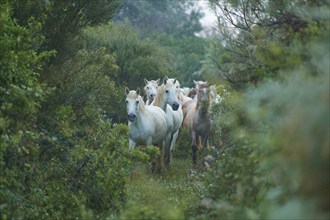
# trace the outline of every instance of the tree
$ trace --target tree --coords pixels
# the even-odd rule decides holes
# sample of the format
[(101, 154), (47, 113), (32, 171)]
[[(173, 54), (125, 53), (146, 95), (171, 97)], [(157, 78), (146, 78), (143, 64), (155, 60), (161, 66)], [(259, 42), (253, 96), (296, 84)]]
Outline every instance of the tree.
[(116, 23), (122, 22), (126, 19), (136, 30), (144, 38), (148, 38), (158, 42), (158, 44), (167, 48), (171, 54), (174, 54), (175, 59), (171, 59), (172, 65), (175, 69), (175, 75), (180, 81), (183, 86), (193, 86), (193, 79), (201, 79), (201, 76), (197, 74), (201, 66), (201, 61), (204, 55), (204, 43), (205, 39), (195, 36), (202, 30), (202, 26), (200, 20), (203, 16), (203, 14), (195, 3), (197, 2), (187, 0), (181, 1), (174, 1), (170, 0), (162, 1), (153, 1), (149, 0), (145, 1), (133, 1), (125, 0), (123, 3), (123, 7), (115, 18)]
[(199, 20), (203, 15), (199, 9), (194, 6), (194, 2), (188, 0), (174, 1), (170, 0), (158, 1), (149, 0), (143, 1), (137, 1), (123, 0), (123, 6), (114, 20), (118, 22), (128, 19), (135, 28), (144, 36), (150, 36), (150, 34), (159, 34), (164, 33), (176, 36), (192, 36), (196, 33), (200, 32), (203, 29)]
[(221, 116), (214, 119), (214, 124), (221, 124), (221, 136), (222, 144), (215, 167), (205, 177), (207, 188), (206, 198), (207, 204), (201, 206), (196, 210), (197, 218), (229, 219), (236, 218), (242, 219), (329, 218), (329, 157), (329, 106), (329, 3), (324, 1), (211, 1), (218, 10), (222, 11), (218, 18), (223, 25), (219, 27), (219, 35), (209, 49), (203, 68), (221, 79), (225, 84), (227, 92), (223, 94), (220, 107)]
[(312, 11), (317, 10), (322, 11), (330, 5), (325, 1), (272, 1), (268, 3), (261, 1), (252, 1), (248, 0), (238, 1), (222, 1), (211, 0), (210, 3), (214, 11), (217, 12), (218, 20), (218, 41), (221, 41), (222, 56), (226, 57), (223, 69), (218, 70), (218, 76), (228, 81), (237, 88), (242, 88), (247, 84), (255, 84), (264, 78), (275, 77), (281, 77), (280, 71), (284, 66), (287, 70), (291, 70), (294, 66), (305, 61), (309, 57), (306, 48), (306, 42), (313, 41), (314, 36), (318, 35), (323, 32), (326, 26), (326, 18), (320, 18), (316, 19)]
[[(44, 42), (41, 49), (46, 50), (50, 50), (55, 49), (58, 54), (55, 59), (64, 60), (71, 56), (74, 51), (70, 51), (71, 47), (69, 46), (71, 41), (83, 28), (91, 25), (95, 25), (108, 22), (115, 14), (121, 5), (121, 0), (113, 0), (109, 1), (105, 0), (92, 1), (84, 0), (76, 0), (72, 1), (60, 0), (61, 1), (55, 0), (46, 1), (40, 0), (32, 0), (22, 1), (16, 0), (14, 1), (9, 1), (13, 9), (12, 17), (16, 18), (21, 25), (26, 25), (26, 21), (32, 16), (38, 21), (44, 24), (42, 27), (42, 34), (46, 37), (47, 41)], [(2, 1), (7, 2), (7, 0)]]
[(161, 45), (169, 50), (169, 52), (176, 58), (171, 60), (175, 68), (175, 73), (173, 76), (177, 77), (180, 80), (181, 86), (195, 87), (193, 80), (199, 80), (203, 78), (199, 75), (199, 71), (202, 65), (202, 59), (204, 58), (205, 48), (204, 48), (206, 40), (202, 38), (194, 36), (187, 36), (177, 37), (172, 35), (166, 34), (160, 34), (156, 37), (156, 41)]
[(94, 50), (100, 47), (105, 47), (110, 54), (115, 54), (116, 58), (116, 64), (118, 67), (118, 72), (115, 74), (111, 74), (111, 79), (115, 81), (116, 85), (121, 88), (127, 86), (131, 89), (144, 86), (143, 78), (152, 79), (162, 78), (166, 75), (170, 76), (174, 75), (175, 69), (171, 64), (174, 58), (170, 52), (156, 42), (150, 39), (141, 39), (138, 33), (133, 30), (127, 23), (122, 23), (118, 25), (111, 24), (85, 29), (84, 34), (86, 43), (84, 43), (87, 47), (88, 50)]
[(55, 219), (94, 218), (103, 219), (119, 211), (125, 203), (125, 185), (131, 163), (127, 156), (127, 125), (116, 125), (103, 115), (104, 110), (111, 112), (115, 107), (111, 108), (110, 102), (103, 99), (109, 92), (116, 96), (116, 89), (112, 80), (104, 72), (109, 71), (116, 73), (115, 56), (107, 53), (101, 48), (91, 52), (81, 49), (76, 55), (61, 66), (55, 64), (47, 69), (58, 78), (57, 85), (47, 77), (47, 84), (41, 82), (40, 76), (47, 65), (50, 57), (56, 52), (44, 50), (43, 46), (46, 39), (42, 34), (42, 24), (32, 17), (28, 21), (25, 25), (18, 22), (12, 14), (14, 10), (10, 4), (0, 4), (0, 105), (0, 219), (36, 219), (51, 218)]
[[(27, 138), (27, 142), (31, 141), (27, 136), (34, 134), (35, 121), (38, 110), (48, 91), (44, 84), (39, 83), (38, 79), (44, 63), (55, 52), (51, 51), (45, 51), (37, 54), (36, 51), (40, 46), (44, 38), (38, 33), (42, 25), (31, 18), (27, 27), (23, 27), (17, 24), (17, 22), (11, 18), (11, 8), (5, 4), (1, 4), (1, 28), (1, 33), (0, 38), (1, 42), (0, 69), (1, 84), (0, 97), (1, 108), (0, 112), (1, 122), (1, 165), (3, 166), (9, 158), (4, 158), (4, 152), (9, 151), (22, 151), (22, 142)], [(24, 162), (24, 153), (22, 152), (22, 158)]]

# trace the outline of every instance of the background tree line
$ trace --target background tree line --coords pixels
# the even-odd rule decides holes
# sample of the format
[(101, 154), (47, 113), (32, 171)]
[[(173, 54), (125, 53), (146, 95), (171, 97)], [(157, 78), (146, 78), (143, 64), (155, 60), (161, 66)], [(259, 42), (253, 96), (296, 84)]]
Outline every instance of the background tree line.
[[(204, 15), (188, 0), (177, 1), (83, 0), (66, 1), (40, 0), (16, 1), (1, 0), (0, 27), (0, 68), (1, 74), (0, 107), (0, 167), (0, 217), (6, 219), (65, 218), (119, 218), (126, 207), (127, 195), (125, 189), (134, 159), (142, 160), (147, 156), (140, 152), (128, 153), (127, 132), (123, 92), (125, 85), (134, 90), (143, 84), (143, 78), (156, 79), (165, 76), (177, 76), (183, 86), (193, 86), (192, 80), (207, 80), (218, 85), (218, 91), (224, 100), (214, 111), (212, 132), (222, 132), (211, 140), (220, 152), (213, 169), (204, 174), (203, 183), (206, 189), (205, 197), (210, 203), (203, 205), (193, 203), (186, 211), (186, 218), (200, 219), (237, 218), (271, 218), (292, 217), (325, 218), (329, 216), (329, 39), (329, 1), (310, 1), (212, 0), (207, 1), (219, 19), (212, 38), (201, 38), (194, 35), (202, 29), (199, 19)], [(180, 140), (181, 145), (190, 145), (184, 140)]]

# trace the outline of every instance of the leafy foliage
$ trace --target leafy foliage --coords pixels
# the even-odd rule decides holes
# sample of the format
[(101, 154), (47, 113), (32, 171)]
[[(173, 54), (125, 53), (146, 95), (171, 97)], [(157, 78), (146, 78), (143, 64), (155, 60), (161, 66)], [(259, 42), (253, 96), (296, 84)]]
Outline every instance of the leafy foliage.
[(34, 130), (36, 114), (48, 91), (46, 87), (38, 82), (38, 78), (44, 61), (51, 56), (53, 52), (44, 51), (43, 53), (37, 54), (34, 50), (38, 48), (40, 42), (43, 38), (38, 33), (41, 27), (39, 23), (31, 19), (28, 27), (24, 27), (17, 25), (16, 21), (11, 18), (11, 9), (8, 5), (0, 4), (1, 16), (0, 15), (1, 22), (1, 52), (0, 62), (1, 80), (0, 101), (1, 105), (0, 116), (1, 145), (0, 156), (0, 162), (1, 170), (4, 170), (6, 166), (17, 165), (23, 166), (27, 160), (25, 156), (30, 154), (34, 158), (36, 149), (34, 142), (39, 133)]
[[(102, 74), (105, 68), (116, 73), (115, 57), (104, 52), (102, 48), (90, 54), (83, 50), (79, 51), (74, 59), (63, 64), (70, 75), (61, 68), (53, 66), (51, 71), (61, 77), (53, 81), (48, 80), (52, 87), (40, 82), (40, 75), (47, 60), (55, 52), (42, 50), (44, 37), (39, 33), (43, 25), (31, 18), (26, 26), (19, 25), (12, 17), (12, 7), (8, 4), (1, 4), (1, 63), (1, 111), (0, 115), (1, 129), (0, 164), (1, 168), (0, 185), (0, 216), (4, 219), (16, 219), (23, 218), (32, 219), (51, 218), (55, 219), (92, 218), (100, 218), (111, 213), (118, 212), (125, 202), (125, 184), (130, 168), (130, 162), (127, 151), (127, 125), (115, 125), (102, 115), (103, 111), (107, 105), (99, 94), (111, 91), (116, 95), (116, 90), (113, 83), (108, 76)], [(103, 66), (98, 61), (103, 61)]]
[[(55, 73), (56, 78), (53, 78), (49, 83), (57, 87), (56, 91), (53, 95), (53, 99), (49, 100), (51, 103), (45, 105), (45, 108), (57, 108), (51, 105), (52, 103), (69, 105), (73, 107), (78, 114), (77, 117), (82, 119), (78, 121), (84, 121), (83, 115), (97, 113), (102, 114), (107, 118), (111, 117), (115, 122), (117, 118), (119, 99), (120, 95), (114, 81), (112, 80), (112, 76), (117, 74), (118, 70), (118, 66), (116, 64), (116, 55), (107, 53), (106, 48), (101, 47), (94, 51), (89, 52), (84, 49), (78, 51), (76, 56), (62, 64), (60, 67), (55, 65), (49, 70)], [(95, 113), (88, 112), (83, 108), (92, 108)], [(89, 123), (89, 121), (85, 121), (84, 123)], [(51, 111), (51, 109), (47, 109), (47, 111)]]
[(200, 20), (203, 16), (203, 14), (200, 10), (195, 1), (184, 0), (178, 1), (167, 0), (161, 1), (152, 1), (148, 0), (144, 1), (135, 1), (123, 0), (123, 6), (118, 14), (115, 18), (115, 22), (122, 22), (128, 20), (128, 24), (134, 27), (143, 38), (152, 39), (159, 45), (166, 47), (169, 52), (175, 56), (170, 61), (170, 65), (174, 67), (170, 74), (171, 74), (179, 79), (183, 86), (194, 86), (193, 82), (194, 78), (198, 80), (202, 78), (198, 74), (204, 54), (204, 45), (205, 39), (195, 36), (202, 30), (202, 26)]
[[(199, 19), (202, 15), (191, 1), (123, 1), (123, 7), (113, 23), (109, 22), (120, 5), (120, 1), (51, 1), (30, 0), (23, 2), (2, 0), (0, 6), (0, 145), (0, 216), (4, 219), (118, 219), (125, 218), (166, 219), (230, 219), (329, 218), (329, 49), (329, 1), (304, 1), (210, 0), (210, 4), (218, 16), (218, 31), (209, 44), (203, 61), (205, 40), (193, 35), (200, 30)], [(190, 145), (187, 130), (181, 130), (174, 154), (173, 164), (161, 175), (150, 175), (145, 171), (159, 151), (158, 147), (150, 146), (128, 152), (127, 128), (123, 102), (124, 96), (123, 89), (125, 85), (133, 89), (143, 85), (143, 78), (156, 79), (165, 75), (178, 77), (182, 85), (192, 86), (192, 79), (205, 80), (215, 84), (223, 102), (211, 109), (213, 125), (210, 140), (215, 159), (208, 169), (191, 170)]]
[[(202, 203), (194, 213), (197, 219), (241, 218), (248, 219), (318, 218), (326, 220), (329, 216), (329, 138), (329, 67), (328, 63), (329, 55), (328, 49), (329, 45), (329, 22), (323, 10), (326, 3), (315, 4), (306, 2), (305, 8), (296, 2), (295, 14), (288, 16), (302, 19), (295, 22), (302, 25), (298, 30), (292, 27), (292, 32), (281, 32), (280, 29), (298, 25), (295, 23), (276, 25), (277, 29), (271, 34), (266, 22), (252, 30), (252, 34), (266, 30), (254, 46), (248, 38), (242, 38), (241, 32), (237, 34), (233, 41), (229, 41), (224, 44), (216, 44), (220, 50), (210, 48), (205, 70), (210, 69), (215, 75), (219, 69), (221, 74), (226, 74), (225, 67), (232, 70), (227, 75), (221, 75), (222, 79), (232, 86), (224, 96), (221, 105), (221, 117), (214, 120), (221, 126), (221, 135), (223, 146), (220, 150), (216, 165), (205, 177), (205, 181), (208, 191), (202, 201), (209, 201), (206, 205)], [(239, 1), (226, 1), (227, 13), (234, 17), (236, 11), (249, 4), (234, 4)], [(252, 47), (255, 53), (245, 53), (246, 57), (236, 52), (238, 41)], [(261, 64), (264, 72), (248, 72), (247, 63), (254, 65)], [(254, 82), (252, 87), (250, 80), (238, 80), (242, 77), (248, 79), (253, 74), (260, 73), (258, 82)], [(271, 15), (278, 16), (278, 21), (287, 21), (285, 17), (281, 16), (272, 8), (268, 8)], [(237, 59), (242, 60), (241, 70), (244, 75), (233, 69)], [(259, 5), (270, 7), (284, 7), (278, 11), (292, 9), (284, 4), (266, 5)], [(311, 12), (304, 18), (300, 17), (298, 12)], [(236, 31), (243, 28), (245, 24), (237, 22)], [(244, 92), (236, 89), (247, 88)], [(260, 51), (264, 55), (256, 56)], [(257, 1), (246, 1), (251, 4)], [(258, 18), (270, 19), (266, 16)], [(261, 46), (267, 44), (267, 49)], [(315, 20), (308, 20), (312, 16)], [(236, 8), (231, 11), (229, 7)], [(230, 51), (230, 47), (236, 50)], [(215, 3), (218, 7), (222, 5)]]
[(114, 15), (121, 5), (121, 0), (114, 0), (110, 1), (104, 0), (95, 1), (81, 0), (65, 1), (67, 0), (52, 0), (48, 1), (38, 0), (16, 1), (10, 1), (14, 12), (14, 17), (17, 18), (20, 24), (25, 25), (27, 20), (32, 16), (38, 21), (44, 24), (42, 27), (42, 33), (48, 40), (43, 43), (43, 48), (50, 49), (55, 49), (60, 55), (55, 58), (64, 60), (73, 55), (76, 52), (69, 46), (73, 38), (84, 28), (91, 25), (95, 25), (108, 22)]
[(149, 39), (142, 39), (128, 24), (122, 23), (119, 25), (109, 24), (87, 29), (84, 32), (86, 47), (87, 50), (95, 50), (101, 47), (105, 47), (108, 53), (116, 55), (116, 64), (118, 67), (116, 74), (110, 74), (111, 79), (114, 80), (117, 86), (122, 88), (127, 85), (130, 89), (135, 89), (144, 85), (143, 78), (152, 79), (162, 78), (166, 75), (170, 76), (174, 74), (174, 70), (171, 64), (173, 57), (167, 50), (156, 43), (156, 42)]
[[(290, 2), (284, 1), (275, 1), (267, 4), (262, 1), (241, 1), (211, 0), (210, 3), (215, 11), (220, 11), (223, 13), (218, 13), (218, 31), (219, 35), (210, 46), (207, 59), (204, 69), (208, 70), (213, 68), (214, 76), (218, 77), (230, 83), (236, 88), (243, 88), (249, 84), (255, 84), (265, 78), (281, 77), (281, 72), (286, 71), (290, 72), (297, 66), (309, 61), (309, 49), (310, 43), (314, 42), (317, 37), (324, 32), (327, 27), (327, 9), (329, 6), (328, 2), (306, 1), (294, 1)], [(314, 67), (309, 71), (315, 74)]]
[(194, 87), (193, 80), (201, 80), (203, 76), (200, 76), (199, 71), (202, 65), (201, 61), (204, 57), (205, 51), (204, 50), (205, 43), (205, 39), (199, 37), (193, 36), (187, 36), (177, 37), (172, 35), (160, 34), (155, 37), (157, 42), (161, 45), (165, 47), (169, 50), (171, 54), (175, 54), (175, 59), (170, 60), (174, 64), (176, 72), (175, 77), (177, 77), (181, 83), (181, 87), (185, 86), (190, 87)]
[(170, 0), (158, 1), (149, 0), (143, 1), (136, 1), (124, 0), (123, 5), (117, 16), (115, 17), (115, 21), (123, 21), (127, 19), (131, 22), (132, 26), (136, 27), (139, 32), (144, 36), (149, 36), (156, 33), (165, 33), (169, 35), (182, 36), (192, 36), (203, 29), (199, 20), (203, 15), (198, 8), (194, 6), (194, 2), (188, 0), (174, 1)]
[(6, 5), (1, 5), (1, 58), (0, 62), (1, 66), (1, 114), (2, 122), (1, 131), (6, 132), (9, 127), (15, 133), (24, 127), (24, 122), (28, 123), (29, 120), (24, 120), (27, 118), (33, 117), (41, 101), (44, 97), (45, 93), (43, 86), (38, 82), (38, 78), (43, 62), (54, 52), (47, 52), (47, 51), (37, 54), (34, 50), (40, 46), (40, 41), (44, 40), (38, 33), (41, 27), (41, 24), (31, 19), (27, 28), (17, 25), (16, 21), (11, 19), (11, 9)]

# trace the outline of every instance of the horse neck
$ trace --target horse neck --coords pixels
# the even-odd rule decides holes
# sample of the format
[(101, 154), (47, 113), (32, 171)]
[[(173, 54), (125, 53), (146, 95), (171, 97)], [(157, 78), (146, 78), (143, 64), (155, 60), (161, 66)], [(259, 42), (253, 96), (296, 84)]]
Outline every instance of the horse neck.
[(145, 104), (141, 96), (139, 96), (138, 98), (139, 100), (139, 104), (140, 102), (139, 107), (139, 111), (137, 117), (140, 118), (143, 113), (144, 115), (145, 109)]
[(164, 90), (164, 85), (162, 85), (158, 87), (158, 90), (153, 102), (154, 106), (157, 106), (161, 108), (165, 111), (166, 111), (166, 106), (167, 108), (166, 101), (165, 103), (163, 96), (164, 96), (165, 88)]
[(197, 100), (196, 107), (196, 111), (197, 111), (199, 115), (208, 115), (209, 113), (210, 105), (210, 101), (209, 99), (206, 105), (207, 106), (202, 106), (202, 104), (200, 100)]

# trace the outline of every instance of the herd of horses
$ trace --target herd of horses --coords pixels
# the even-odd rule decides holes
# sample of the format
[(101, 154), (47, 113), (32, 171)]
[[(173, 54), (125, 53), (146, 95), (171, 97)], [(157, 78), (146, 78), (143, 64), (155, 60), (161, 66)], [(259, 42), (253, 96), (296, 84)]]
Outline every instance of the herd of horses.
[[(152, 168), (153, 172), (160, 172), (164, 166), (170, 165), (171, 153), (174, 149), (180, 128), (187, 128), (189, 131), (192, 150), (192, 160), (194, 165), (197, 159), (196, 154), (198, 147), (202, 147), (207, 148), (209, 135), (211, 127), (210, 110), (211, 106), (219, 101), (219, 97), (216, 93), (215, 85), (209, 86), (207, 82), (199, 81), (194, 81), (196, 87), (192, 89), (182, 89), (178, 80), (174, 78), (163, 77), (163, 84), (159, 85), (160, 79), (147, 81), (149, 80), (144, 79), (145, 83), (144, 89), (148, 99), (145, 103), (140, 93), (140, 89), (132, 90), (125, 88), (126, 94), (126, 106), (129, 130), (129, 148), (133, 149), (137, 146), (143, 145), (146, 146), (158, 146), (160, 150), (160, 155), (153, 161)], [(193, 91), (194, 96), (188, 93)]]

